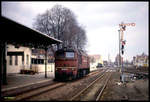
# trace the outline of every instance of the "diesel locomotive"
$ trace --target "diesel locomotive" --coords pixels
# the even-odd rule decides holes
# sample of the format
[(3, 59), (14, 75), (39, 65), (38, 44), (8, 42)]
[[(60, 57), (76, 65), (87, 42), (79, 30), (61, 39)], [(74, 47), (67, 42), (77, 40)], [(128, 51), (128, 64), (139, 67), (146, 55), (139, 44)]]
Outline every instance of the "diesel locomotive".
[(90, 64), (88, 55), (84, 52), (80, 50), (77, 50), (64, 48), (63, 49), (57, 50), (55, 53), (55, 79), (59, 79), (70, 80), (82, 77), (86, 75), (90, 72)]

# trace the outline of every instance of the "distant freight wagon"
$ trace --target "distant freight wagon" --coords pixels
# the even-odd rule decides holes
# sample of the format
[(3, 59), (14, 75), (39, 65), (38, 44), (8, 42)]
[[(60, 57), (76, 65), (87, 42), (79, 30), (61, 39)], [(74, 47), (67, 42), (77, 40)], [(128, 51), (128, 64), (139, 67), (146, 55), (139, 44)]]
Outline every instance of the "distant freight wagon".
[(71, 80), (73, 79), (82, 77), (86, 75), (90, 72), (90, 66), (89, 59), (88, 55), (84, 53), (84, 52), (80, 50), (76, 50), (64, 48), (65, 49), (61, 49), (57, 51), (56, 50), (55, 57), (55, 78), (58, 79)]

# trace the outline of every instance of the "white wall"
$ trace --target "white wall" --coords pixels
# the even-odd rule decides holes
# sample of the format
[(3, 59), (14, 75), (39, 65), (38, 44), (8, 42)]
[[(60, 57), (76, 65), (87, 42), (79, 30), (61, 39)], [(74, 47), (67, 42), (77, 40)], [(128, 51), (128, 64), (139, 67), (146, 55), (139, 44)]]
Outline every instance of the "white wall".
[(97, 67), (97, 63), (90, 63), (90, 71), (97, 70), (96, 65)]
[[(32, 64), (31, 66), (33, 67), (31, 67), (34, 71), (34, 69), (38, 71), (39, 72), (45, 72), (45, 64)], [(47, 64), (47, 71), (55, 72), (54, 71), (54, 64)]]
[[(22, 64), (22, 56), (18, 56), (18, 65), (15, 65), (15, 56), (12, 56), (12, 65), (9, 64), (10, 58), (11, 57), (7, 55), (6, 59), (7, 57), (7, 73), (18, 73), (21, 71), (19, 70), (25, 68), (26, 69), (30, 69), (31, 61), (31, 49), (27, 47), (23, 47), (15, 48), (14, 45), (7, 45), (7, 52), (20, 52), (20, 51), (24, 52), (24, 64)], [(27, 63), (27, 55), (29, 55), (28, 66)]]
[[(32, 70), (35, 70), (40, 73), (43, 72), (45, 72), (45, 64), (32, 64), (31, 67), (32, 65)], [(47, 71), (50, 75), (54, 77), (55, 73), (55, 64), (53, 63), (48, 63), (47, 66)]]

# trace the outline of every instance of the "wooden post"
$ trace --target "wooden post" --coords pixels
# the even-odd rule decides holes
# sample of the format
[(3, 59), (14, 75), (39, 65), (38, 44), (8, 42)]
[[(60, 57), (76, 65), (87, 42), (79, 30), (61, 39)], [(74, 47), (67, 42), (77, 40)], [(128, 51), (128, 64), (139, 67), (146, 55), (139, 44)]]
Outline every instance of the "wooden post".
[(2, 82), (5, 86), (7, 83), (7, 68), (6, 70), (7, 66), (6, 60), (7, 52), (7, 42), (3, 41), (5, 42), (2, 41), (1, 46), (1, 68), (2, 78)]
[(47, 78), (47, 52), (48, 48), (46, 46), (45, 48), (45, 78)]

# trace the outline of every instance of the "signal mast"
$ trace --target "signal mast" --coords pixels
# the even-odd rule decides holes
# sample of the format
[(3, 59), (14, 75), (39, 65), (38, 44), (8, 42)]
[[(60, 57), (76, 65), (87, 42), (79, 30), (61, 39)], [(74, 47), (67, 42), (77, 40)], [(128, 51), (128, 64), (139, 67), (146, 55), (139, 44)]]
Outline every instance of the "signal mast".
[[(121, 28), (117, 31), (119, 31), (119, 64), (118, 62), (119, 66), (121, 61), (121, 71), (120, 69), (121, 75), (121, 80), (124, 84), (124, 80), (123, 67), (123, 59), (124, 51), (124, 47), (126, 43), (126, 40), (124, 40), (124, 31), (126, 30), (126, 26), (135, 26), (135, 23), (128, 23), (124, 24), (122, 21), (120, 25), (119, 23), (119, 28)], [(121, 50), (120, 49), (120, 42), (121, 44)], [(120, 50), (121, 52), (121, 55), (120, 54)], [(121, 38), (120, 36), (121, 33)], [(120, 56), (122, 55), (122, 57)]]

